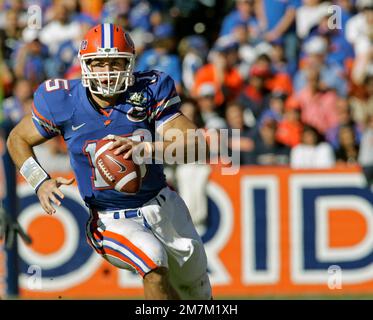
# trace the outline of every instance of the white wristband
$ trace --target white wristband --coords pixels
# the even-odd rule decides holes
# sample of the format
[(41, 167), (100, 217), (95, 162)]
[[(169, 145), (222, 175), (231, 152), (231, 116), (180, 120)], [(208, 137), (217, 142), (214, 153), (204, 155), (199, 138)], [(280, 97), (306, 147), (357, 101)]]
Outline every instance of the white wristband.
[(20, 173), (31, 186), (36, 192), (38, 188), (42, 182), (50, 178), (50, 177), (38, 163), (33, 157), (29, 157), (23, 164), (21, 168), (20, 169)]

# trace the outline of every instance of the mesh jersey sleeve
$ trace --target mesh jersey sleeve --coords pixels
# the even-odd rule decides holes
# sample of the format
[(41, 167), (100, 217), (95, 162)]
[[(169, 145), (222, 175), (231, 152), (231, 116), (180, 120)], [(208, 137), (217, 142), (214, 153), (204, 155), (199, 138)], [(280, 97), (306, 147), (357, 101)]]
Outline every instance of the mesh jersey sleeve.
[(169, 75), (162, 74), (159, 81), (156, 91), (155, 98), (152, 105), (148, 108), (148, 116), (149, 122), (154, 123), (156, 128), (162, 124), (176, 117), (182, 113), (179, 111), (181, 103), (181, 99), (177, 93), (173, 79)]
[(56, 136), (61, 134), (60, 130), (54, 121), (52, 113), (46, 100), (44, 96), (44, 90), (45, 84), (41, 84), (34, 94), (34, 98), (32, 108), (32, 118), (35, 125), (41, 135), (48, 139)]

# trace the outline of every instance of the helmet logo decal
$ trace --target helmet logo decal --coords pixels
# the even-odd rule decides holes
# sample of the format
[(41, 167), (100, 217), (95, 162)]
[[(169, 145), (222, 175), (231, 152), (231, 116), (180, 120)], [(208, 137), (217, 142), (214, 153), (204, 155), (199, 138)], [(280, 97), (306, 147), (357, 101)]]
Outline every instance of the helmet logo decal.
[(88, 45), (88, 40), (82, 40), (81, 43), (80, 50), (86, 50)]

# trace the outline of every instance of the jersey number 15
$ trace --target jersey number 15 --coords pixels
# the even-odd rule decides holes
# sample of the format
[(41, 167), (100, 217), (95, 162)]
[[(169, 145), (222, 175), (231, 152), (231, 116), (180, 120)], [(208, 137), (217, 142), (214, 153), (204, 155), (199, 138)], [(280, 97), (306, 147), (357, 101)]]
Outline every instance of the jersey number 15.
[[(91, 178), (92, 182), (93, 185), (95, 189), (113, 189), (113, 187), (106, 183), (104, 179), (97, 168), (95, 162), (96, 142), (92, 142), (85, 145), (84, 152), (87, 157), (88, 157), (90, 165), (91, 165), (93, 174)], [(140, 164), (141, 176), (143, 179), (146, 174), (147, 168), (145, 164), (141, 165)]]

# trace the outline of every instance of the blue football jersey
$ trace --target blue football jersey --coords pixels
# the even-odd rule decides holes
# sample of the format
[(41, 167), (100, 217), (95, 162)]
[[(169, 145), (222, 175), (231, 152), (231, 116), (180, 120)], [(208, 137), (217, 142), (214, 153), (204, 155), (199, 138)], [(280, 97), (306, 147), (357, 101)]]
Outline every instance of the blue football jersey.
[(82, 84), (80, 79), (72, 80), (59, 79), (49, 80), (40, 85), (34, 94), (33, 121), (39, 132), (46, 138), (51, 138), (57, 135), (62, 135), (68, 147), (71, 166), (75, 174), (81, 196), (88, 206), (100, 210), (112, 210), (130, 208), (137, 208), (155, 196), (166, 184), (162, 165), (156, 164), (147, 164), (140, 191), (134, 195), (120, 193), (106, 183), (95, 166), (95, 156), (96, 142), (109, 134), (133, 137), (135, 130), (137, 139), (142, 139), (141, 130), (146, 130), (151, 133), (154, 141), (155, 131), (158, 126), (180, 115), (180, 99), (176, 91), (173, 79), (164, 73), (156, 71), (134, 72), (135, 82), (118, 100), (116, 105), (99, 112), (90, 102), (87, 90)]

